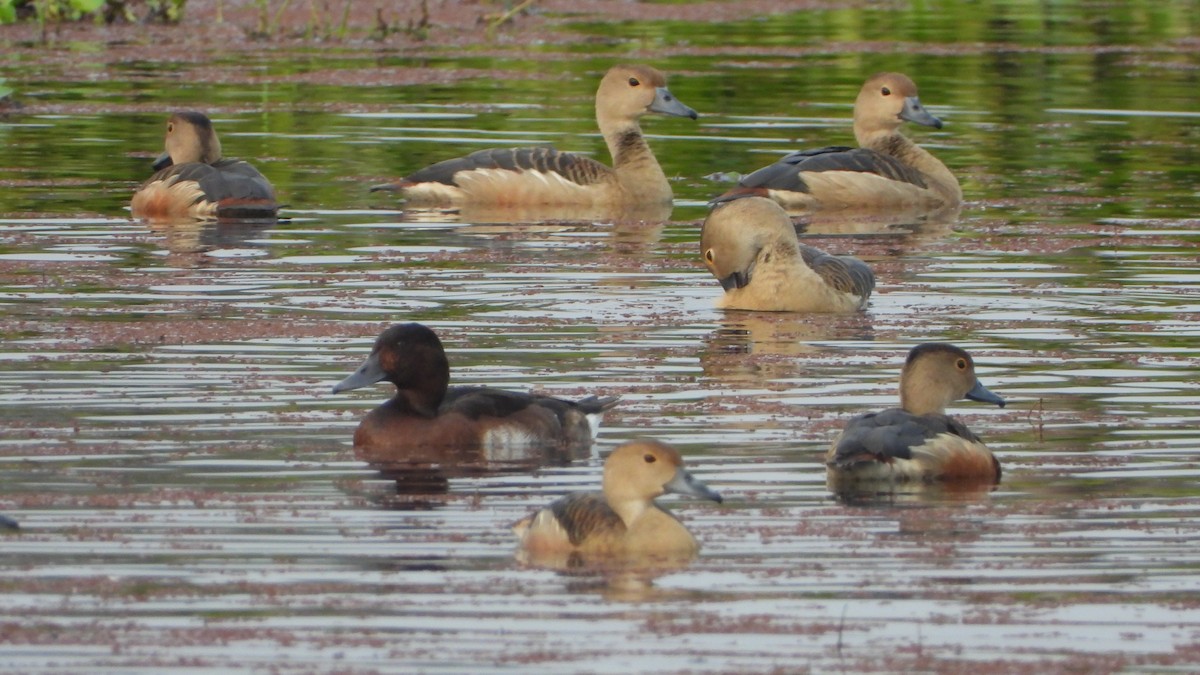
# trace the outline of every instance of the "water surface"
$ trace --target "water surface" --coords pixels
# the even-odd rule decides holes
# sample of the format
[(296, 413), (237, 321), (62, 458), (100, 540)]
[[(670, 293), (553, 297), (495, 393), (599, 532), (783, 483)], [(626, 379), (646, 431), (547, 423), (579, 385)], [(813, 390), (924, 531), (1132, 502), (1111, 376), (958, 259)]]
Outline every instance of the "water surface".
[[(433, 86), (188, 84), (205, 64), (113, 66), (107, 79), (25, 68), (38, 52), (22, 47), (0, 69), (28, 108), (0, 120), (0, 331), (0, 510), (22, 524), (2, 541), (0, 664), (13, 671), (122, 671), (163, 668), (468, 672), (861, 670), (1130, 670), (1198, 668), (1198, 478), (1200, 357), (1194, 13), (1186, 3), (1133, 3), (1130, 8), (1001, 4), (806, 12), (726, 23), (652, 19), (616, 26), (550, 13), (585, 44), (425, 51), (424, 55), (358, 48), (268, 50), (224, 65), (245, 81), (366, 67), (497, 68), (508, 78), (468, 77)], [(909, 130), (961, 177), (968, 202), (958, 220), (860, 230), (810, 227), (807, 243), (867, 259), (880, 283), (866, 313), (847, 317), (719, 312), (712, 307), (720, 288), (699, 263), (696, 243), (705, 200), (727, 187), (704, 176), (754, 170), (793, 148), (850, 143), (850, 104), (865, 75), (885, 67), (909, 72), (946, 128)], [(327, 390), (358, 364), (383, 326), (407, 319), (432, 325), (447, 345), (456, 381), (573, 395), (621, 395), (590, 457), (530, 472), (475, 473), (401, 487), (355, 460), (349, 442), (359, 418), (390, 393), (383, 387), (333, 396)], [(606, 159), (590, 111), (596, 78), (615, 60), (650, 61), (672, 74), (671, 90), (704, 115), (698, 122), (654, 117), (644, 125), (677, 193), (669, 222), (488, 222), (451, 213), (411, 212), (365, 186), (480, 147), (548, 142)], [(914, 343), (950, 340), (974, 352), (982, 381), (1011, 402), (1004, 410), (964, 402), (953, 409), (996, 450), (1006, 473), (995, 492), (904, 494), (844, 504), (826, 491), (821, 455), (848, 416), (893, 404), (899, 364)], [(698, 561), (653, 579), (541, 570), (517, 562), (508, 525), (564, 492), (598, 484), (601, 458), (623, 440), (645, 434), (679, 445), (700, 478), (726, 495), (725, 506), (665, 498), (705, 545)], [(160, 148), (164, 111), (187, 105), (210, 110), (228, 155), (254, 159), (289, 205), (278, 224), (154, 226), (128, 221), (127, 200)]]

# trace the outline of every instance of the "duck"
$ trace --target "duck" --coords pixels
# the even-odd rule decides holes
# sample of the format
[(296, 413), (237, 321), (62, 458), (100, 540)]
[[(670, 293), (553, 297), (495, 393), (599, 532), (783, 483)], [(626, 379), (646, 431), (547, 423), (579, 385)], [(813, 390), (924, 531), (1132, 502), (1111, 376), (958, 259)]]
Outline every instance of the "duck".
[(977, 378), (972, 357), (967, 351), (949, 343), (931, 342), (917, 345), (910, 350), (900, 375), (900, 407), (853, 417), (831, 446), (826, 456), (827, 478), (832, 487), (857, 482), (964, 482), (998, 484), (1001, 474), (1000, 463), (977, 435), (963, 423), (945, 413), (946, 406), (963, 398), (1005, 407), (1005, 400), (987, 389)]
[(676, 493), (722, 503), (722, 496), (692, 476), (684, 467), (684, 461), (679, 451), (671, 445), (652, 439), (639, 439), (624, 444), (614, 450), (604, 462), (601, 492), (572, 492), (515, 524), (513, 528), (522, 550), (535, 554), (572, 553), (600, 555), (693, 555), (700, 549), (697, 540), (675, 516), (655, 503), (654, 499), (666, 493)]
[(133, 217), (146, 220), (221, 219), (267, 219), (276, 217), (279, 207), (272, 184), (254, 167), (241, 160), (222, 158), (221, 144), (209, 118), (200, 112), (175, 112), (168, 120), (165, 138), (165, 150), (153, 164), (154, 174), (142, 184), (132, 198), (131, 207)]
[(553, 205), (627, 207), (633, 205), (671, 204), (673, 196), (668, 180), (644, 137), (638, 119), (649, 113), (698, 119), (696, 111), (680, 102), (668, 89), (666, 77), (659, 71), (646, 65), (615, 65), (604, 75), (596, 94), (595, 108), (597, 122), (614, 163), (612, 167), (585, 156), (544, 147), (486, 149), (435, 164), (399, 180), (372, 187), (371, 191), (400, 191), (410, 206), (444, 206), (481, 205), (522, 207)]
[(476, 386), (449, 386), (450, 373), (449, 362), (440, 339), (432, 329), (416, 322), (391, 325), (377, 337), (371, 353), (360, 367), (332, 388), (334, 395), (387, 380), (398, 389), (392, 398), (367, 414), (356, 429), (353, 442), (357, 456), (370, 463), (391, 464), (442, 453), (448, 457), (471, 450), (480, 450), (486, 458), (500, 461), (525, 458), (529, 449), (561, 449), (590, 448), (603, 414), (617, 404), (619, 397), (588, 397), (574, 401), (544, 395)]
[(700, 245), (704, 263), (726, 292), (716, 302), (718, 308), (766, 311), (848, 313), (865, 309), (875, 284), (874, 274), (865, 263), (855, 257), (831, 255), (813, 247), (800, 244), (790, 217), (778, 203), (763, 197), (752, 196), (715, 204), (703, 224)]
[(828, 209), (942, 208), (961, 205), (963, 192), (956, 178), (942, 162), (902, 134), (899, 128), (907, 121), (941, 130), (944, 123), (921, 105), (915, 83), (907, 75), (891, 72), (874, 74), (862, 86), (854, 105), (853, 126), (858, 148), (834, 146), (795, 152), (742, 178), (737, 186), (713, 200), (721, 201), (748, 195), (768, 196), (790, 210), (809, 211)]

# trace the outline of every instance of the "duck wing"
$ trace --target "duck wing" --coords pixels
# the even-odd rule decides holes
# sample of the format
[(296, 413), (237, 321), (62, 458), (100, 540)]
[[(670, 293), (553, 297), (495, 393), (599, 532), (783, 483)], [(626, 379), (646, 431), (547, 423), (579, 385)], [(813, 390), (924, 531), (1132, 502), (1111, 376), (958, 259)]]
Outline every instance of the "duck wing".
[(813, 247), (800, 245), (802, 259), (812, 269), (830, 286), (836, 290), (854, 295), (866, 300), (874, 289), (875, 279), (872, 271), (863, 261), (850, 256), (839, 256), (831, 255)]
[(619, 397), (604, 397), (590, 396), (578, 401), (573, 401), (549, 396), (484, 387), (464, 386), (449, 387), (438, 411), (438, 415), (456, 411), (470, 419), (477, 419), (484, 416), (495, 417), (508, 417), (533, 405), (553, 411), (561, 420), (571, 411), (587, 414), (597, 414), (609, 410), (619, 401)]
[(834, 447), (827, 464), (840, 468), (848, 468), (861, 462), (878, 461), (889, 461), (893, 459), (913, 459), (913, 449), (942, 434), (950, 434), (972, 442), (979, 442), (979, 438), (960, 422), (949, 416), (940, 414), (915, 415), (901, 409), (890, 409), (882, 412), (864, 414), (851, 419)]
[[(442, 161), (414, 173), (399, 182), (400, 186), (434, 182), (457, 187), (456, 177), (459, 173), (480, 170), (504, 170), (516, 172), (532, 172), (553, 173), (579, 185), (590, 185), (604, 181), (611, 175), (612, 171), (608, 166), (591, 158), (546, 147), (528, 148), (502, 148), (481, 150), (462, 157)], [(394, 189), (397, 184), (388, 184), (371, 189)]]
[(565, 531), (572, 545), (579, 546), (590, 538), (600, 536), (621, 537), (627, 529), (623, 521), (609, 505), (600, 492), (583, 492), (569, 494), (555, 501), (546, 508)]
[(144, 186), (157, 182), (181, 183), (194, 181), (203, 193), (196, 198), (218, 203), (218, 215), (235, 217), (243, 214), (247, 216), (261, 215), (265, 212), (274, 213), (278, 207), (272, 185), (258, 170), (244, 161), (233, 159), (224, 159), (210, 165), (200, 162), (193, 162), (169, 166), (157, 172), (146, 181)]
[(760, 169), (742, 178), (737, 187), (716, 198), (713, 202), (729, 201), (749, 194), (757, 194), (764, 190), (810, 193), (810, 189), (802, 175), (806, 173), (818, 173), (834, 171), (871, 173), (888, 179), (912, 184), (922, 188), (927, 187), (924, 177), (920, 172), (895, 158), (866, 148), (853, 148), (845, 146), (831, 146), (822, 148), (794, 152), (785, 156), (775, 163)]

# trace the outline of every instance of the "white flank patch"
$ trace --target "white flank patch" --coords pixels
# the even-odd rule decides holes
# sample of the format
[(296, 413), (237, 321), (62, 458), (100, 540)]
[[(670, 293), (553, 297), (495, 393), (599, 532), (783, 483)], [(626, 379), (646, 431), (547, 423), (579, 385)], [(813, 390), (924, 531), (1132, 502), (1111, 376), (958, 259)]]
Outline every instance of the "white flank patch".
[(435, 182), (427, 182), (403, 189), (403, 193), (408, 201), (417, 204), (432, 204), (451, 205), (460, 204), (466, 201), (466, 195), (460, 188)]
[(592, 413), (584, 415), (589, 425), (589, 429), (591, 433), (591, 439), (594, 443), (598, 435), (603, 418), (603, 413)]
[(528, 459), (528, 452), (531, 447), (536, 447), (540, 441), (526, 429), (515, 425), (501, 425), (488, 430), (484, 435), (482, 443), (486, 455), (489, 461), (522, 461)]

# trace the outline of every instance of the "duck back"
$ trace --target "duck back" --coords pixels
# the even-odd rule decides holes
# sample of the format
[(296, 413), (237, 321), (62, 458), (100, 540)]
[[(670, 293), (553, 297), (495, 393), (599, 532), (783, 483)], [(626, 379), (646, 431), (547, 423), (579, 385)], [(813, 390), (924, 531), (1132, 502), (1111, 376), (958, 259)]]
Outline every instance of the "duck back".
[(246, 162), (234, 159), (223, 159), (211, 164), (192, 162), (170, 166), (157, 172), (142, 185), (132, 200), (132, 212), (135, 217), (184, 217), (263, 218), (274, 217), (278, 209), (273, 188), (262, 174)]

